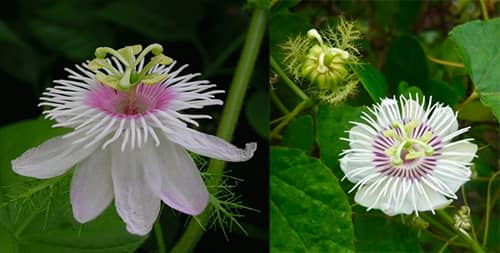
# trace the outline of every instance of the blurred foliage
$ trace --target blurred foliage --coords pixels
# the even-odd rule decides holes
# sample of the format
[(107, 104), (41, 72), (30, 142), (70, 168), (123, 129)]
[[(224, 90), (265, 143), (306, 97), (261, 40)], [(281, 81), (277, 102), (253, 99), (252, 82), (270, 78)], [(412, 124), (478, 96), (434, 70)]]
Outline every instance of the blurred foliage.
[[(331, 169), (336, 178), (333, 183), (344, 176), (339, 165), (339, 153), (348, 147), (348, 143), (340, 139), (349, 137), (346, 132), (352, 125), (349, 121), (360, 121), (360, 113), (368, 106), (387, 96), (409, 95), (432, 96), (433, 100), (446, 104), (457, 110), (461, 127), (471, 126), (470, 130), (463, 138), (471, 137), (479, 147), (478, 156), (473, 162), (473, 178), (465, 186), (465, 191), (478, 237), (482, 240), (485, 221), (487, 183), (491, 176), (499, 170), (499, 157), (500, 129), (498, 123), (500, 106), (499, 47), (500, 1), (484, 0), (490, 19), (486, 21), (475, 20), (483, 18), (480, 1), (465, 0), (447, 1), (316, 1), (312, 0), (294, 1), (278, 1), (271, 7), (270, 34), (270, 54), (285, 70), (280, 45), (290, 37), (305, 33), (312, 28), (320, 29), (328, 25), (335, 25), (340, 15), (355, 22), (364, 35), (355, 45), (361, 49), (364, 62), (356, 72), (360, 80), (357, 93), (345, 102), (334, 106), (317, 103), (312, 96), (310, 106), (303, 108), (298, 107), (303, 100), (278, 73), (273, 67), (271, 71), (277, 73), (272, 83), (274, 97), (271, 103), (271, 128), (284, 127), (270, 138), (275, 152), (279, 151), (281, 160), (295, 160), (297, 156), (318, 159)], [(352, 205), (354, 236), (353, 241), (356, 252), (439, 252), (448, 238), (436, 237), (437, 230), (432, 225), (426, 229), (404, 221), (411, 217), (400, 216), (389, 217), (376, 210), (368, 212), (354, 203), (352, 194), (346, 195)], [(500, 215), (500, 189), (497, 178), (492, 185), (492, 207), (487, 252), (499, 252), (498, 240), (490, 234), (498, 235)], [(452, 243), (441, 252), (464, 252), (466, 246)], [(452, 214), (466, 201), (460, 196), (447, 211)], [(292, 154), (284, 158), (284, 147), (300, 149), (302, 154)], [(354, 185), (347, 180), (339, 182), (344, 194)], [(294, 84), (304, 91), (310, 89), (307, 82)], [(341, 221), (337, 220), (322, 226), (334, 227)], [(281, 212), (291, 212), (299, 207), (292, 206)], [(281, 219), (280, 215), (271, 212), (271, 219)], [(302, 177), (311, 171), (309, 167), (304, 167)], [(271, 171), (281, 169), (275, 164), (271, 163)], [(272, 252), (282, 252), (280, 247), (272, 248)], [(288, 166), (298, 167), (303, 166), (297, 163)], [(290, 198), (301, 199), (296, 194)], [(308, 130), (312, 123), (314, 131)], [(272, 245), (281, 243), (271, 241)], [(311, 220), (318, 218), (309, 216)]]
[[(40, 119), (16, 123), (20, 120), (38, 117), (42, 108), (37, 108), (38, 98), (46, 87), (52, 86), (52, 80), (66, 78), (67, 74), (63, 69), (93, 58), (95, 48), (101, 46), (119, 48), (126, 45), (159, 43), (163, 45), (166, 54), (182, 64), (190, 64), (186, 71), (194, 73), (201, 72), (203, 78), (217, 84), (219, 89), (228, 90), (245, 37), (252, 7), (267, 4), (267, 1), (215, 0), (156, 1), (112, 0), (108, 1), (50, 0), (33, 1), (29, 0), (12, 1), (7, 8), (0, 8), (0, 78), (5, 85), (3, 92), (14, 99), (1, 99), (0, 106), (9, 109), (2, 112), (0, 122), (0, 252), (52, 252), (136, 252), (141, 253), (158, 252), (154, 236), (141, 238), (129, 235), (125, 230), (123, 222), (118, 218), (113, 206), (93, 222), (80, 226), (73, 220), (67, 194), (69, 173), (55, 188), (49, 187), (45, 181), (24, 178), (14, 174), (10, 167), (10, 161), (26, 150), (67, 130), (50, 128), (51, 122)], [(268, 89), (264, 84), (267, 80), (267, 50), (263, 50), (258, 59), (247, 94), (246, 113), (242, 113), (235, 135), (235, 145), (241, 146), (248, 142), (259, 141), (259, 149), (252, 160), (246, 163), (228, 164), (229, 176), (244, 179), (244, 183), (237, 182), (236, 194), (241, 194), (243, 203), (261, 212), (245, 211), (240, 221), (248, 232), (248, 236), (236, 229), (229, 234), (230, 241), (226, 241), (222, 231), (207, 233), (198, 245), (197, 251), (233, 252), (242, 247), (252, 247), (263, 250), (268, 248), (267, 237), (268, 202), (266, 198), (268, 191), (267, 184), (262, 183), (263, 178), (267, 178), (267, 170), (261, 169), (267, 162), (267, 135)], [(172, 248), (184, 228), (186, 217), (165, 207), (160, 215), (167, 245)], [(214, 134), (223, 107), (208, 107), (204, 112), (213, 116), (213, 120), (201, 121), (202, 131)], [(62, 203), (49, 202), (56, 198), (51, 193), (57, 194)], [(32, 196), (14, 201), (16, 196)], [(41, 189), (31, 195), (31, 188)], [(219, 95), (220, 100), (225, 100), (224, 95)]]

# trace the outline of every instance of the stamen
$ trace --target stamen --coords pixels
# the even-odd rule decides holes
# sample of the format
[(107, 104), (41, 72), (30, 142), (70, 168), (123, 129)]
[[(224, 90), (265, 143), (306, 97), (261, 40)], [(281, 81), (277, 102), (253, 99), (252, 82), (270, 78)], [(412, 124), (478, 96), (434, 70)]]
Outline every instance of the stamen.
[[(411, 160), (425, 156), (429, 156), (433, 154), (434, 150), (428, 142), (432, 137), (432, 132), (428, 131), (424, 133), (421, 137), (417, 138), (418, 139), (411, 138), (413, 132), (419, 125), (419, 120), (414, 119), (404, 125), (398, 121), (394, 121), (391, 125), (393, 128), (385, 131), (382, 133), (385, 137), (394, 139), (399, 141), (399, 145), (387, 149), (385, 153), (390, 156), (392, 156), (392, 163), (397, 166), (403, 164), (403, 160)], [(425, 151), (415, 150), (414, 145), (422, 148)], [(395, 131), (400, 128), (401, 136)], [(406, 154), (403, 154), (403, 150), (406, 150)]]
[[(117, 50), (107, 47), (101, 47), (97, 48), (95, 53), (96, 57), (88, 64), (90, 69), (97, 71), (95, 74), (95, 78), (100, 82), (114, 89), (122, 91), (127, 91), (131, 88), (137, 86), (140, 82), (147, 85), (160, 83), (167, 79), (168, 75), (167, 73), (147, 73), (154, 67), (160, 65), (166, 66), (171, 64), (174, 61), (169, 57), (163, 54), (162, 55), (163, 50), (162, 46), (158, 44), (151, 44), (143, 50), (141, 45), (128, 46)], [(113, 65), (105, 59), (104, 59), (108, 53), (116, 58), (125, 66), (125, 70), (123, 72), (116, 70)], [(144, 57), (150, 52), (154, 55), (143, 69)], [(112, 74), (105, 74), (96, 70), (103, 69)], [(136, 54), (139, 54), (136, 60)]]

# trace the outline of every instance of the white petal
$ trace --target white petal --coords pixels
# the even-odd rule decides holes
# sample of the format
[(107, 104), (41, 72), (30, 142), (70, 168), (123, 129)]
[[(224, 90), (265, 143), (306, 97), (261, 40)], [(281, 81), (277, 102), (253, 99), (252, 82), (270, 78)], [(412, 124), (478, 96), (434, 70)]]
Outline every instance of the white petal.
[(102, 213), (111, 202), (113, 198), (113, 186), (111, 176), (111, 162), (110, 153), (108, 149), (104, 150), (99, 150), (95, 152), (78, 165), (72, 178), (70, 196), (74, 218), (81, 223), (84, 223), (92, 220)]
[(353, 148), (371, 148), (371, 142), (375, 139), (375, 135), (370, 131), (367, 129), (372, 129), (368, 126), (364, 125), (365, 126), (356, 125), (349, 130), (349, 139), (350, 147)]
[(454, 111), (448, 106), (444, 107), (440, 107), (434, 110), (430, 118), (429, 119), (428, 123), (434, 133), (441, 137), (443, 137), (458, 130), (458, 123)]
[[(355, 196), (355, 201), (361, 205), (366, 207), (370, 207), (381, 210), (388, 215), (407, 214), (411, 214), (416, 209), (419, 211), (427, 211), (441, 208), (450, 204), (452, 200), (447, 199), (443, 195), (421, 183), (417, 181), (410, 182), (409, 180), (399, 181), (398, 185), (394, 185), (398, 179), (392, 178), (386, 178), (383, 182), (374, 188), (367, 184), (359, 189)], [(397, 202), (395, 196), (401, 192), (402, 195)], [(393, 195), (391, 199), (391, 194)]]
[(344, 173), (349, 181), (355, 183), (364, 178), (374, 173), (376, 173), (376, 169), (374, 167), (373, 162), (370, 161), (370, 159), (360, 161), (357, 159), (352, 159), (358, 157), (351, 153), (352, 154), (347, 154), (342, 158), (340, 160), (340, 165), (341, 169)]
[(456, 193), (461, 186), (466, 182), (470, 180), (471, 172), (470, 168), (465, 168), (448, 164), (439, 163), (439, 159), (435, 169), (432, 174), (435, 178), (439, 180), (447, 186), (451, 192)]
[(400, 121), (401, 117), (398, 106), (398, 104), (397, 100), (387, 98), (382, 100), (379, 109), (377, 116), (378, 122), (382, 127), (385, 127), (391, 124), (395, 121)]
[(403, 114), (405, 118), (405, 120), (418, 119), (427, 120), (421, 118), (425, 115), (424, 110), (422, 107), (419, 103), (412, 99), (407, 99), (404, 105), (403, 106)]
[[(388, 215), (394, 215), (403, 213), (406, 214), (411, 214), (413, 210), (406, 202), (407, 196), (402, 196), (400, 201), (404, 201), (402, 203), (398, 203), (395, 201), (390, 202), (391, 185), (387, 185), (397, 180), (389, 177), (385, 177), (383, 182), (378, 185), (374, 188), (371, 184), (360, 187), (355, 196), (355, 201), (359, 204), (363, 206), (381, 210)], [(403, 192), (403, 186), (402, 184), (399, 190)], [(385, 189), (385, 195), (384, 192), (384, 187)]]
[(161, 204), (161, 200), (152, 192), (145, 179), (145, 168), (142, 166), (144, 157), (140, 151), (121, 151), (120, 142), (116, 142), (111, 145), (112, 159), (111, 169), (115, 199), (115, 204), (119, 215), (127, 225), (127, 229), (131, 234), (144, 235), (150, 232), (155, 221), (159, 214)]
[(442, 158), (444, 159), (458, 161), (466, 163), (471, 162), (472, 160), (475, 156), (478, 148), (476, 144), (465, 142), (454, 142), (456, 143), (451, 143), (446, 145), (446, 147), (441, 150), (441, 154), (440, 159)]
[(172, 129), (164, 129), (167, 138), (172, 141), (195, 153), (212, 158), (220, 160), (236, 162), (249, 160), (252, 156), (257, 147), (257, 143), (247, 143), (244, 149), (240, 149), (224, 140), (215, 136), (206, 134), (184, 127), (172, 126)]
[(15, 172), (21, 175), (43, 179), (58, 176), (63, 174), (74, 165), (84, 159), (96, 149), (97, 145), (87, 148), (83, 148), (83, 146), (73, 144), (71, 143), (75, 140), (71, 138), (63, 139), (60, 135), (43, 143), (39, 146), (28, 150), (19, 157), (12, 161), (12, 167)]
[(427, 211), (439, 209), (448, 205), (453, 201), (446, 198), (441, 194), (422, 183), (417, 181), (413, 183), (416, 189), (416, 193), (418, 193), (416, 196), (416, 202), (418, 211)]
[(146, 144), (144, 166), (146, 169), (146, 179), (155, 194), (163, 200), (169, 206), (184, 213), (191, 215), (198, 215), (204, 210), (208, 203), (208, 192), (199, 171), (194, 162), (184, 149), (177, 144), (163, 138), (161, 141), (160, 147), (156, 147), (151, 143)]

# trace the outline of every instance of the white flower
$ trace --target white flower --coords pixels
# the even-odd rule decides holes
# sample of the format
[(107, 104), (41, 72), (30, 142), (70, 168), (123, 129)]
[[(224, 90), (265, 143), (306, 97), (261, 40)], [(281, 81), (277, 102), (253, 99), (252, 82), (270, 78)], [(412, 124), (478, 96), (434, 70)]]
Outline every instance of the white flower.
[(356, 190), (355, 201), (369, 210), (373, 208), (379, 209), (389, 215), (418, 213), (420, 211), (431, 211), (448, 205), (452, 200), (458, 198), (455, 194), (461, 185), (468, 181), (471, 175), (470, 167), (477, 150), (477, 146), (469, 142), (473, 139), (465, 139), (452, 142), (453, 138), (468, 131), (469, 127), (459, 129), (456, 115), (450, 107), (437, 103), (433, 104), (431, 97), (426, 106), (425, 99), (421, 100), (401, 96), (399, 100), (387, 98), (383, 99), (380, 104), (368, 109), (371, 114), (363, 112), (361, 117), (366, 123), (352, 122), (355, 126), (349, 130), (349, 139), (343, 139), (349, 142), (350, 149), (343, 151), (340, 163), (342, 169), (348, 179), (356, 185), (349, 192)]
[[(116, 77), (126, 76), (131, 67), (115, 57), (100, 59), (75, 66), (77, 70), (66, 69), (70, 79), (53, 81), (58, 85), (45, 91), (40, 106), (50, 106), (50, 110), (44, 111), (48, 118), (57, 120), (55, 127), (66, 127), (75, 129), (68, 134), (51, 139), (37, 147), (31, 149), (12, 162), (13, 169), (17, 174), (43, 179), (61, 175), (76, 165), (71, 185), (70, 196), (74, 216), (79, 222), (84, 223), (94, 219), (109, 205), (114, 197), (117, 212), (126, 224), (130, 233), (144, 235), (150, 231), (159, 213), (161, 201), (177, 210), (190, 215), (200, 214), (206, 207), (208, 200), (208, 193), (199, 171), (186, 149), (201, 155), (225, 161), (245, 161), (251, 158), (256, 148), (256, 143), (247, 144), (243, 151), (219, 138), (190, 129), (187, 124), (198, 126), (196, 119), (211, 118), (207, 115), (196, 115), (184, 113), (187, 109), (200, 109), (206, 106), (223, 104), (213, 96), (224, 91), (211, 89), (216, 86), (204, 80), (198, 82), (192, 79), (200, 74), (180, 74), (188, 65), (175, 69), (175, 62), (161, 60), (167, 64), (144, 65), (143, 57), (133, 69), (132, 76), (144, 70), (144, 79), (135, 86), (112, 88), (95, 79), (108, 81)], [(129, 47), (136, 55), (140, 48)], [(103, 69), (109, 76), (101, 72), (97, 69)], [(121, 81), (118, 85), (130, 85)], [(126, 55), (123, 51), (118, 50), (119, 54)], [(133, 55), (129, 62), (136, 60)], [(96, 68), (95, 61), (100, 65)]]

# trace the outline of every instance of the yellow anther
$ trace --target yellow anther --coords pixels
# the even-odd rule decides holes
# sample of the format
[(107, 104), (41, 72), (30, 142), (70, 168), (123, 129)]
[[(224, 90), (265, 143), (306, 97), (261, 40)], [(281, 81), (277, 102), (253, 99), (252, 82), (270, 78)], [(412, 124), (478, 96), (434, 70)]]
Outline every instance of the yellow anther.
[(428, 142), (432, 137), (432, 132), (430, 131), (426, 131), (422, 136), (418, 138), (421, 141), (425, 143), (429, 143)]
[[(140, 83), (147, 85), (159, 83), (167, 79), (169, 74), (163, 73), (164, 74), (154, 73), (148, 73), (155, 65), (170, 65), (173, 61), (171, 58), (163, 54), (163, 47), (159, 44), (151, 44), (143, 50), (141, 45), (137, 45), (127, 46), (116, 50), (109, 47), (98, 47), (95, 52), (96, 58), (89, 62), (88, 67), (92, 70), (104, 69), (112, 73), (108, 75), (98, 71), (96, 74), (96, 79), (100, 82), (115, 89), (122, 91), (126, 91)], [(107, 54), (109, 54), (117, 58), (125, 67), (124, 71), (120, 72), (113, 67), (105, 58)], [(137, 67), (148, 53), (152, 53), (154, 55), (144, 67), (139, 71), (137, 71)]]
[(410, 153), (406, 154), (405, 159), (409, 160), (419, 158), (419, 157), (423, 157), (424, 156), (424, 152), (420, 151), (421, 152), (408, 152)]
[(428, 146), (427, 146), (425, 150), (425, 154), (428, 156), (432, 155), (434, 153), (434, 149), (432, 147)]
[(404, 130), (407, 134), (409, 136), (411, 135), (413, 131), (419, 124), (418, 120), (414, 119), (412, 120), (406, 124), (405, 123)]
[(391, 147), (386, 150), (385, 151), (384, 153), (389, 156), (394, 156), (396, 152), (397, 147), (396, 146), (392, 146), (394, 147)]
[(393, 129), (389, 129), (385, 131), (384, 130), (383, 134), (385, 137), (390, 138), (395, 138), (393, 137), (398, 136), (395, 130)]
[(395, 157), (392, 161), (393, 164), (396, 165), (401, 165), (403, 162), (401, 158), (397, 157), (397, 158)]

